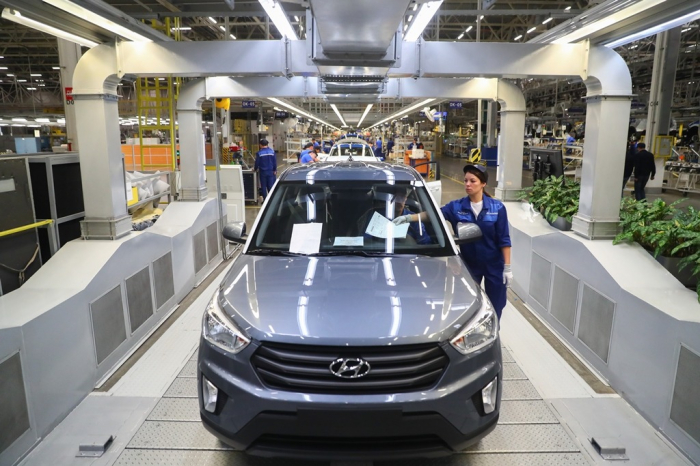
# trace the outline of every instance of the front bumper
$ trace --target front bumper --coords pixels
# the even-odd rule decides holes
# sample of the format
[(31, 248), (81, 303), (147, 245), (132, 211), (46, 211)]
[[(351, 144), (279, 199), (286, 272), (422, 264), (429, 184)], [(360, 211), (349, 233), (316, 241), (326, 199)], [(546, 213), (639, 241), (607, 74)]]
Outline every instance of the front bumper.
[[(238, 450), (261, 456), (356, 460), (443, 456), (463, 450), (478, 441), (494, 429), (498, 419), (502, 386), (500, 341), (468, 359), (449, 346), (444, 349), (450, 358), (450, 363), (436, 386), (421, 392), (373, 395), (345, 395), (309, 394), (270, 389), (262, 384), (249, 363), (251, 354), (257, 349), (253, 344), (237, 355), (228, 355), (202, 340), (198, 363), (198, 385), (200, 412), (204, 426), (223, 441)], [(480, 390), (498, 376), (497, 408), (493, 413), (484, 414)], [(204, 411), (202, 403), (202, 375), (220, 390), (215, 413)]]

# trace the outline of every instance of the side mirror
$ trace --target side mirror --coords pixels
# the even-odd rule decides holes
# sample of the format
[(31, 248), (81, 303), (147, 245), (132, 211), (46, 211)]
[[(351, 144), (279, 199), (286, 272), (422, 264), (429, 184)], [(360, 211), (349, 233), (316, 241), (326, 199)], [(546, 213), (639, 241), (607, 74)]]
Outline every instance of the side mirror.
[(246, 231), (246, 226), (245, 222), (231, 222), (224, 226), (222, 233), (223, 237), (227, 240), (233, 242), (244, 244), (247, 238)]
[(454, 238), (456, 245), (464, 244), (476, 241), (482, 237), (482, 232), (478, 225), (471, 223), (458, 223), (457, 228), (456, 237)]

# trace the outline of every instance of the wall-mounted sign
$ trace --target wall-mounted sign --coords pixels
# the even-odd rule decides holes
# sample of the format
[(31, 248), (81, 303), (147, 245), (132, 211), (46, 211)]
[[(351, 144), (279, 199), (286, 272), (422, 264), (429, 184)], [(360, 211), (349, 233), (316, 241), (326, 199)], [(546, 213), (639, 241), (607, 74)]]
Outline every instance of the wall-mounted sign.
[(274, 119), (285, 119), (289, 117), (289, 113), (287, 112), (281, 111), (277, 111), (276, 110)]
[(242, 102), (242, 108), (256, 108), (256, 101), (244, 100)]
[(461, 109), (462, 107), (462, 102), (460, 101), (450, 101), (449, 104), (449, 108), (452, 109)]
[(73, 104), (73, 95), (72, 97), (73, 88), (71, 87), (65, 87), (65, 96), (66, 104), (70, 105)]

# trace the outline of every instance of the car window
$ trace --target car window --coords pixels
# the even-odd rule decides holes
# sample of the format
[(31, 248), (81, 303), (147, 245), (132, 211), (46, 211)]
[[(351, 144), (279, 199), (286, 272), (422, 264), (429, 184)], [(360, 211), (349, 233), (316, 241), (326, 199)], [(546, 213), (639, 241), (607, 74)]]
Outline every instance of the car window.
[[(319, 253), (370, 252), (389, 254), (420, 254), (441, 256), (453, 254), (441, 220), (429, 197), (426, 187), (412, 185), (407, 182), (392, 184), (370, 180), (346, 180), (308, 183), (302, 182), (279, 182), (263, 212), (257, 227), (252, 236), (251, 250), (265, 249), (289, 252), (291, 239), (296, 225), (318, 223), (321, 231)], [(390, 221), (399, 216), (415, 214), (427, 211), (428, 221), (396, 226)]]

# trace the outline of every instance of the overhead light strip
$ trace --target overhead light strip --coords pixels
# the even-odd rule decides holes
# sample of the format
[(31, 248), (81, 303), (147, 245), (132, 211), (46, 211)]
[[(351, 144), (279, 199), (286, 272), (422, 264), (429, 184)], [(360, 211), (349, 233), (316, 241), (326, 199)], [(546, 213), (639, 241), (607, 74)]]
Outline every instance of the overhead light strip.
[(132, 30), (118, 24), (90, 10), (76, 4), (68, 0), (42, 0), (43, 2), (53, 6), (75, 16), (85, 20), (129, 40), (137, 42), (152, 42), (152, 40)]
[(319, 118), (312, 115), (280, 99), (274, 98), (266, 98), (268, 100), (291, 110), (295, 113), (305, 116), (318, 122), (329, 126), (334, 129), (339, 130), (339, 128), (324, 121)]
[(368, 104), (359, 121), (357, 124), (357, 127), (361, 127), (360, 126), (367, 115), (373, 106), (373, 104)]
[(285, 12), (280, 3), (276, 0), (258, 0), (280, 33), (281, 34), (289, 39), (298, 40), (298, 38)]
[(376, 123), (368, 128), (369, 129), (391, 120), (395, 119), (402, 115), (406, 114), (427, 104), (437, 99), (431, 98), (418, 103), (408, 107), (398, 112), (393, 114), (386, 118)]
[(696, 11), (652, 27), (640, 32), (621, 38), (609, 43), (605, 44), (606, 47), (613, 48), (627, 44), (659, 33), (696, 20), (700, 18), (700, 10)]
[(601, 18), (596, 21), (581, 27), (569, 34), (553, 41), (554, 44), (569, 44), (583, 39), (594, 33), (623, 21), (633, 16), (643, 12), (666, 1), (667, 0), (643, 0), (639, 2), (621, 10)]
[(415, 42), (421, 35), (423, 31), (440, 7), (444, 0), (435, 1), (424, 3), (418, 11), (414, 19), (404, 37), (404, 40), (410, 42)]
[(339, 118), (341, 122), (342, 126), (340, 127), (346, 127), (347, 125), (340, 112), (335, 104), (330, 104), (331, 107), (336, 114)]
[(3, 18), (14, 22), (46, 33), (90, 48), (99, 45), (99, 43), (93, 41), (73, 34), (24, 16), (20, 12), (8, 8), (4, 8), (0, 16)]

